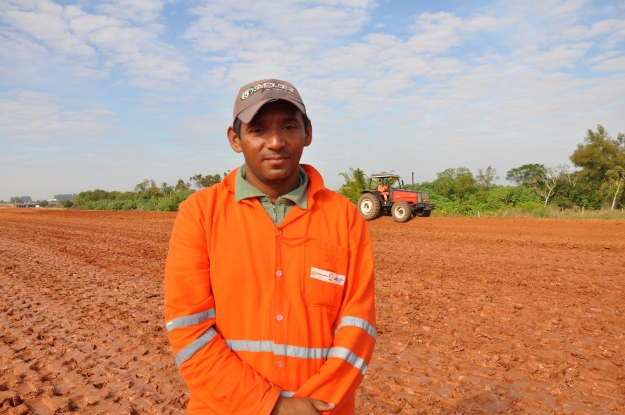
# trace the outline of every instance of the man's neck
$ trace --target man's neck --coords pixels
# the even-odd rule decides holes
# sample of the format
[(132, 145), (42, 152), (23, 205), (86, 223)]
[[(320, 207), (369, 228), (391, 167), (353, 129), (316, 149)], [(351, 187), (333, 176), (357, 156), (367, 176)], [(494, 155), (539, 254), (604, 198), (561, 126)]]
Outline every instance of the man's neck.
[(272, 203), (275, 204), (278, 198), (293, 191), (299, 187), (300, 179), (299, 168), (295, 170), (291, 176), (277, 182), (271, 182), (267, 183), (261, 180), (254, 175), (246, 165), (246, 172), (245, 180), (260, 191), (269, 196)]

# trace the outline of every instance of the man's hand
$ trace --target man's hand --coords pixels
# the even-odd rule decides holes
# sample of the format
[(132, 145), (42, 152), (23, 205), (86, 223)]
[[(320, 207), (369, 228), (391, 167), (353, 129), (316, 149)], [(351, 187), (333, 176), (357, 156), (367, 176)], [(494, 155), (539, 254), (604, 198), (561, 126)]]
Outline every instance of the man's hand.
[(287, 398), (280, 396), (277, 401), (271, 414), (272, 415), (319, 415), (319, 412), (333, 410), (336, 404), (331, 403), (327, 403), (323, 401), (309, 398)]

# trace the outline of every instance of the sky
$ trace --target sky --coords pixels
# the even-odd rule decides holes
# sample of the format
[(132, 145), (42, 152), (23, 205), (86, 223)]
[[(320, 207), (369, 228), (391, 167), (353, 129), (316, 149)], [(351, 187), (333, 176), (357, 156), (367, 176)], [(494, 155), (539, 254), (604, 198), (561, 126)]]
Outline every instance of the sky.
[(431, 181), (446, 168), (465, 166), (473, 172), (491, 165), (497, 169), (503, 185), (506, 171), (527, 163), (570, 164), (569, 157), (588, 131), (601, 123), (613, 137), (625, 129), (625, 1), (552, 0), (496, 1), (291, 0), (189, 0), (0, 0), (0, 199), (27, 195), (40, 200), (96, 188), (127, 191), (146, 178), (171, 184), (196, 174), (219, 174), (243, 164), (242, 155), (232, 152), (225, 138), (237, 92), (244, 83), (266, 78), (284, 79), (298, 87), (313, 125), (313, 141), (301, 160), (316, 167), (324, 177), (326, 188), (337, 189), (343, 181), (338, 173), (359, 167), (367, 173), (396, 171), (408, 182), (413, 171), (416, 182)]

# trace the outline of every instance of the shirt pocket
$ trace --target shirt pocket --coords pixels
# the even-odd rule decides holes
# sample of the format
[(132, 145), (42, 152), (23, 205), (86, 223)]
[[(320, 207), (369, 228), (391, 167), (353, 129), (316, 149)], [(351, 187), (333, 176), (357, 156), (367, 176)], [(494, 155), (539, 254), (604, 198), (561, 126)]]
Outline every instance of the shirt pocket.
[(325, 307), (330, 309), (337, 310), (341, 307), (347, 275), (348, 267), (349, 250), (344, 247), (319, 242), (314, 239), (305, 243), (304, 248), (304, 280), (303, 287), (305, 300), (309, 306)]

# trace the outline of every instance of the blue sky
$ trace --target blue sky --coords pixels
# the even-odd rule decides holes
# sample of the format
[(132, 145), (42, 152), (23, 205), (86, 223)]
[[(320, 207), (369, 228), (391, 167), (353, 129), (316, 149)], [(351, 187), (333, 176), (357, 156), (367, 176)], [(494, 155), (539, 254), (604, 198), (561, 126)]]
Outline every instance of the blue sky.
[(314, 139), (301, 161), (317, 166), (331, 189), (341, 185), (338, 173), (357, 166), (369, 173), (394, 170), (408, 179), (413, 171), (417, 181), (433, 180), (445, 168), (463, 166), (475, 171), (492, 164), (503, 178), (508, 169), (527, 163), (564, 164), (588, 129), (602, 123), (613, 136), (625, 130), (625, 2), (572, 0), (482, 1), (420, 1), (326, 0), (281, 2), (268, 0), (212, 1), (120, 0), (93, 1), (3, 0), (0, 4), (0, 200), (21, 194), (39, 198), (91, 189), (128, 190), (145, 178), (172, 183), (195, 174), (221, 173), (242, 164), (241, 156), (232, 152), (225, 137), (238, 87), (253, 80), (274, 77), (292, 82), (302, 94), (314, 127)]

